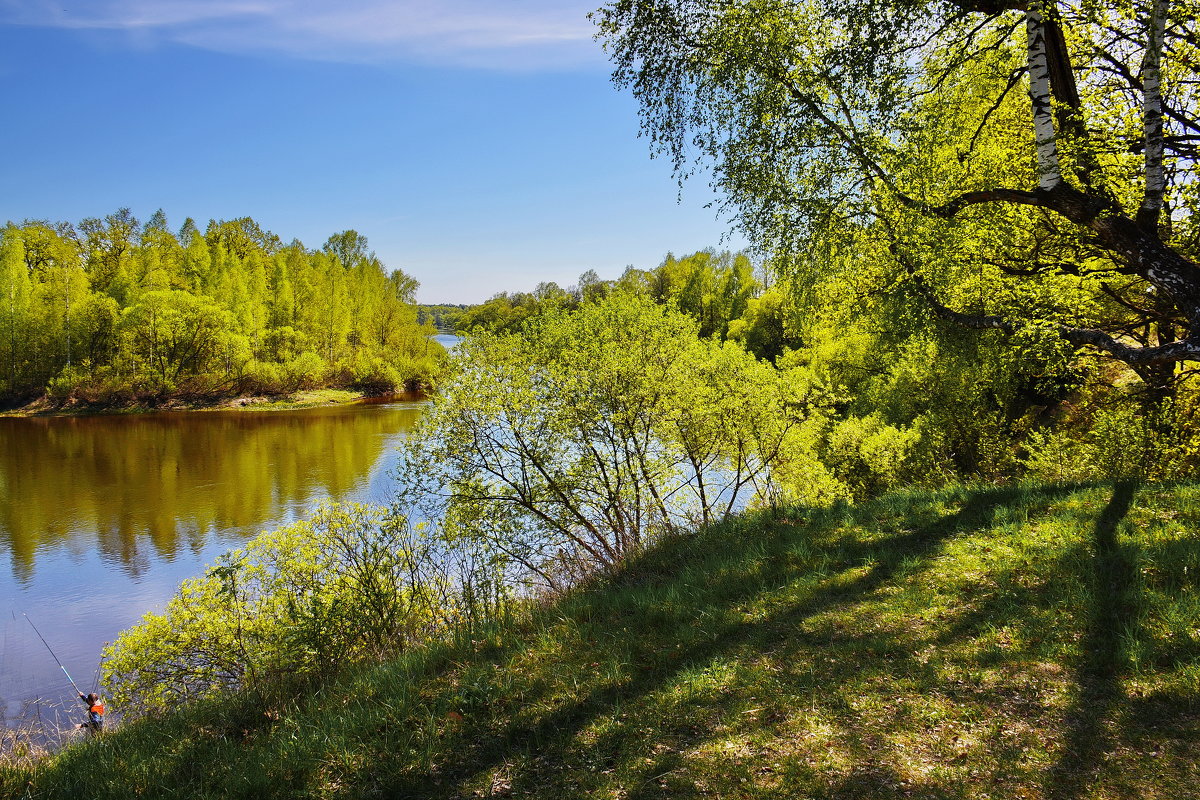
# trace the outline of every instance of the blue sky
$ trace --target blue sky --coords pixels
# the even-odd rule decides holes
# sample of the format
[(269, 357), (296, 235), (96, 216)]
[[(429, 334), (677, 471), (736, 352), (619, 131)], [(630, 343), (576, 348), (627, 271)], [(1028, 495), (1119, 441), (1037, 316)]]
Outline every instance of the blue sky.
[(668, 253), (742, 245), (741, 239), (720, 240), (730, 225), (718, 217), (704, 179), (688, 181), (681, 196), (666, 161), (651, 159), (646, 141), (637, 137), (637, 104), (609, 83), (609, 68), (586, 16), (601, 0), (444, 0), (436, 3), (402, 0), (60, 0), (0, 0), (0, 153), (0, 221), (42, 218), (75, 222), (129, 206), (143, 221), (161, 206), (175, 229), (190, 215), (200, 223), (249, 215), (281, 236), (316, 248), (332, 233), (352, 227), (364, 235), (383, 262), (417, 277), (422, 302), (479, 302), (501, 290), (528, 290), (544, 279), (570, 286), (585, 269), (614, 278), (627, 266), (653, 267)]

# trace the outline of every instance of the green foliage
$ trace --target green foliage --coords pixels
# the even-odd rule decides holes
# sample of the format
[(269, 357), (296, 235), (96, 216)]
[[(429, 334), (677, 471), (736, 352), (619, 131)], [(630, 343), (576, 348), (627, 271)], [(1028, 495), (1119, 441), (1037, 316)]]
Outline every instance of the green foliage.
[(465, 304), (451, 305), (439, 305), (419, 304), (418, 309), (419, 321), (423, 324), (431, 324), (440, 330), (456, 330), (459, 326), (459, 316), (471, 306)]
[(3, 358), (8, 391), (13, 394), (24, 388), (21, 374), (29, 357), (27, 352), (25, 336), (30, 320), (30, 281), (24, 262), (25, 251), (23, 239), (15, 227), (11, 224), (4, 229), (3, 238), (0, 242), (0, 310), (3, 314), (0, 323), (3, 327), (0, 338), (0, 354)]
[(848, 487), (854, 497), (865, 497), (879, 494), (881, 490), (901, 485), (910, 473), (909, 456), (921, 437), (918, 429), (902, 429), (886, 424), (876, 413), (863, 417), (851, 417), (831, 425), (822, 453), (822, 461), (835, 477)]
[[(681, 179), (707, 164), (729, 209), (780, 280), (773, 289), (786, 294), (785, 313), (774, 313), (768, 293), (751, 299), (727, 334), (762, 356), (781, 359), (778, 332), (797, 331), (788, 368), (808, 372), (795, 380), (820, 389), (820, 407), (829, 419), (822, 458), (856, 494), (908, 479), (933, 484), (955, 474), (1003, 481), (1030, 469), (1042, 476), (1195, 475), (1196, 417), (1178, 410), (1194, 406), (1198, 376), (1181, 365), (1197, 358), (1197, 175), (1191, 146), (1179, 144), (1200, 118), (1200, 97), (1194, 90), (1197, 40), (1192, 5), (1165, 4), (1166, 38), (1156, 50), (1147, 28), (1159, 4), (1058, 3), (1043, 7), (1017, 3), (823, 2), (800, 4), (767, 0), (614, 0), (595, 14), (620, 87), (630, 89), (641, 106), (643, 131), (655, 151), (671, 158)], [(872, 419), (907, 436), (901, 468), (863, 477), (869, 458), (847, 473), (846, 446), (830, 449), (835, 431), (857, 431), (851, 441), (872, 439), (860, 429)], [(1163, 98), (1168, 107), (1164, 211), (1151, 208), (1151, 55), (1162, 56)], [(1050, 96), (1032, 96), (1030, 43), (1049, 41)], [(1033, 129), (1040, 107), (1053, 136)], [(1057, 148), (1056, 164), (1046, 167), (1049, 145)]]
[(215, 301), (206, 297), (197, 297), (185, 291), (152, 291), (141, 295), (137, 303), (124, 309), (118, 329), (123, 353), (133, 371), (151, 375), (164, 382), (177, 382), (183, 375), (198, 375), (213, 371), (217, 361), (237, 349), (230, 336), (233, 326), (227, 312)]
[(560, 588), (597, 569), (611, 569), (664, 533), (723, 518), (755, 497), (774, 497), (769, 468), (780, 458), (798, 421), (786, 410), (778, 374), (736, 346), (697, 338), (697, 323), (690, 317), (640, 296), (617, 292), (575, 309), (546, 312), (529, 321), (522, 334), (472, 334), (454, 351), (453, 371), (415, 434), (404, 443), (405, 462), (398, 470), (403, 500), (428, 504), (427, 515), (441, 516), (462, 536), (486, 542), (543, 583)]
[(358, 388), (370, 394), (377, 394), (391, 392), (404, 387), (405, 379), (395, 367), (387, 363), (383, 359), (365, 354), (357, 354), (350, 364), (353, 385)]
[(201, 798), (392, 797), (449, 798), (500, 795), (546, 799), (619, 796), (689, 798), (911, 798), (1190, 797), (1195, 791), (1200, 686), (1199, 488), (1100, 484), (906, 492), (826, 510), (800, 506), (748, 515), (668, 542), (628, 564), (617, 578), (535, 605), (515, 620), (340, 675), (303, 691), (221, 698), (120, 727), (32, 765), (0, 767), (0, 795), (18, 797), (197, 797)]
[(317, 388), (322, 384), (327, 367), (322, 358), (314, 352), (307, 351), (297, 355), (284, 365), (282, 371), (285, 382), (285, 388), (290, 386), (289, 391), (307, 390)]
[(355, 505), (321, 508), (310, 520), (261, 534), (242, 548), (227, 553), (200, 578), (186, 580), (162, 613), (150, 613), (136, 626), (127, 630), (105, 651), (104, 682), (112, 700), (128, 713), (158, 711), (186, 701), (243, 689), (260, 689), (278, 684), (289, 675), (302, 674), (313, 678), (334, 673), (355, 663), (374, 662), (425, 641), (482, 612), (495, 613), (499, 597), (483, 563), (468, 563), (457, 549), (448, 548), (423, 525), (409, 526), (405, 519), (376, 508)]
[(739, 342), (750, 352), (760, 358), (774, 362), (790, 347), (796, 347), (801, 343), (794, 332), (793, 313), (788, 295), (779, 284), (768, 289), (758, 296), (747, 300), (744, 314), (738, 318), (729, 320), (727, 334), (729, 339)]
[(1200, 434), (1194, 422), (1197, 395), (1190, 393), (1167, 401), (1147, 402), (1145, 398), (1124, 396), (1122, 392), (1093, 394), (1089, 404), (1078, 407), (1057, 426), (1049, 426), (1033, 431), (1026, 444), (1023, 462), (1030, 474), (1044, 480), (1092, 480), (1100, 477), (1147, 480), (1176, 480), (1195, 475), (1200, 469)]
[(332, 237), (321, 251), (310, 251), (297, 241), (287, 245), (249, 218), (211, 223), (203, 236), (189, 220), (176, 238), (160, 211), (144, 226), (125, 208), (103, 219), (86, 219), (78, 227), (32, 220), (5, 227), (0, 245), (0, 376), (5, 400), (15, 403), (43, 391), (59, 402), (114, 403), (137, 399), (152, 402), (176, 395), (215, 397), (247, 392), (284, 393), (331, 384), (380, 391), (432, 385), (442, 368), (440, 346), (428, 340), (435, 328), (418, 320), (413, 297), (417, 282), (397, 269), (389, 273), (356, 231), (345, 231)]
[(482, 304), (465, 309), (453, 317), (456, 328), (466, 331), (486, 331), (496, 333), (517, 333), (529, 321), (545, 313), (576, 309), (585, 304), (600, 301), (616, 291), (643, 296), (686, 313), (695, 321), (700, 338), (735, 339), (759, 358), (774, 360), (788, 346), (796, 344), (787, 294), (776, 288), (766, 291), (755, 275), (753, 265), (745, 254), (704, 250), (678, 259), (670, 253), (654, 270), (628, 269), (618, 280), (603, 280), (592, 270), (579, 277), (579, 284), (566, 290), (553, 283), (542, 283), (532, 292), (500, 293)]
[[(1099, 417), (1074, 411), (1082, 404), (1127, 405), (1136, 410), (1149, 400), (1129, 392), (1114, 392), (1105, 385), (1104, 366), (1095, 359), (1078, 357), (1057, 335), (1032, 325), (1012, 336), (999, 331), (964, 332), (950, 329), (918, 312), (920, 299), (859, 284), (852, 274), (827, 279), (819, 296), (810, 300), (802, 331), (807, 346), (789, 352), (777, 361), (812, 414), (828, 420), (816, 450), (851, 496), (862, 497), (905, 484), (935, 486), (960, 475), (1005, 482), (1024, 473), (1032, 463), (1025, 457), (1030, 435), (1045, 437), (1041, 430), (1060, 426), (1063, 441), (1088, 438)], [(846, 461), (854, 448), (831, 440), (834, 432), (855, 432), (848, 441), (869, 440), (875, 427), (892, 430), (905, 447), (893, 451), (889, 468), (885, 460)], [(1079, 462), (1069, 475), (1076, 478), (1102, 478), (1110, 474), (1091, 461)], [(1148, 460), (1178, 466), (1184, 463), (1164, 450), (1143, 452)], [(1184, 440), (1196, 429), (1189, 416), (1173, 416)], [(1037, 474), (1050, 475), (1038, 466)]]

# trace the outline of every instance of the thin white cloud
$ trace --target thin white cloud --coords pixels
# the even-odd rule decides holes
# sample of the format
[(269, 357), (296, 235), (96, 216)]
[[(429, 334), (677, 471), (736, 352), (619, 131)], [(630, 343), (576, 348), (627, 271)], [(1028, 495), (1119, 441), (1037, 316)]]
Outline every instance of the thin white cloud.
[(598, 62), (602, 59), (586, 14), (600, 3), (594, 0), (379, 0), (184, 0), (0, 0), (0, 24), (125, 32), (136, 35), (139, 41), (176, 42), (220, 51), (246, 53), (280, 53), (301, 58), (361, 62), (411, 61), (515, 69), (566, 67)]
[(84, 4), (74, 0), (5, 0), (1, 6), (0, 21), (12, 24), (84, 29), (135, 30), (149, 28), (167, 29), (213, 20), (233, 20), (259, 15), (269, 15), (283, 4), (276, 0), (250, 2), (243, 0), (92, 0)]

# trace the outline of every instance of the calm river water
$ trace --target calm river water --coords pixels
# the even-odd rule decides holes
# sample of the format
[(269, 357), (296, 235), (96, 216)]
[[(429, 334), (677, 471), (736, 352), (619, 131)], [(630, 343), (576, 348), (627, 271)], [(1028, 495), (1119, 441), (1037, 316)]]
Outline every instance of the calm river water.
[(396, 446), (421, 413), (420, 402), (341, 406), (284, 412), (220, 411), (101, 417), (0, 419), (0, 647), (0, 710), (7, 724), (39, 720), (48, 729), (79, 721), (81, 707), (64, 675), (23, 615), (30, 617), (83, 692), (92, 687), (102, 647), (147, 612), (161, 609), (183, 579), (201, 574), (216, 556), (260, 531), (302, 518), (313, 505), (325, 499), (387, 502)]

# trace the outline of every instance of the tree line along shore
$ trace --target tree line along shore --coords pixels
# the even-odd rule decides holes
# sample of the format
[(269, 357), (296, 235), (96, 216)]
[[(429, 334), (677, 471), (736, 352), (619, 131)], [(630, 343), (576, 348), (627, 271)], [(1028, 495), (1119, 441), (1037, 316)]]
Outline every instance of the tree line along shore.
[(33, 221), (7, 224), (0, 238), (0, 402), (13, 409), (37, 400), (43, 408), (157, 407), (173, 404), (208, 405), (239, 396), (285, 396), (318, 389), (349, 389), (368, 394), (420, 389), (434, 384), (444, 365), (444, 349), (429, 338), (437, 329), (419, 318), (414, 298), (417, 282), (401, 270), (388, 270), (368, 248), (366, 238), (351, 230), (332, 235), (318, 250), (294, 240), (287, 244), (249, 218), (210, 222), (202, 232), (190, 217), (174, 232), (160, 210), (143, 224), (126, 208), (102, 218), (86, 218), (77, 224)]

